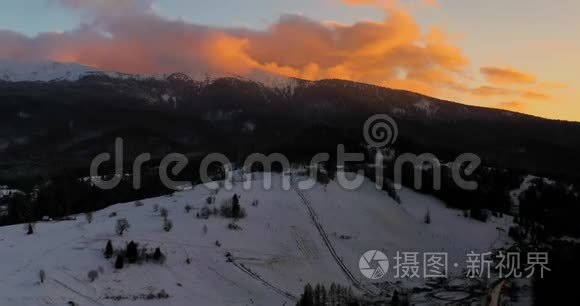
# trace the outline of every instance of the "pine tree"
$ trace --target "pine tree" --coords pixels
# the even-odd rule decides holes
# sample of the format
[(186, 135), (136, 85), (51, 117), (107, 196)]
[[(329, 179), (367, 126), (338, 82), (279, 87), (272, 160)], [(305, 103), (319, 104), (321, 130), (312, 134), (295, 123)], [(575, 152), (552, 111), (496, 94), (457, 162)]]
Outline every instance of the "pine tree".
[(240, 217), (240, 213), (241, 209), (239, 202), (239, 198), (238, 198), (237, 194), (235, 194), (232, 201), (232, 217), (236, 219)]
[(431, 218), (430, 211), (428, 208), (424, 217), (424, 223), (427, 224), (431, 224)]
[(116, 269), (122, 269), (124, 266), (124, 260), (125, 260), (124, 256), (119, 254), (116, 259), (115, 266)]
[(330, 304), (332, 305), (336, 305), (337, 300), (336, 299), (336, 287), (335, 283), (332, 283), (329, 290), (329, 296)]
[(314, 298), (313, 289), (311, 285), (309, 284), (307, 284), (304, 289), (304, 292), (300, 300), (300, 305), (303, 306), (314, 306)]
[(157, 261), (161, 261), (163, 254), (162, 254), (160, 249), (158, 246), (155, 250), (154, 254), (153, 255), (153, 260)]
[(320, 284), (318, 284), (315, 286), (314, 293), (314, 305), (317, 306), (321, 305), (321, 297), (322, 293), (321, 292), (321, 288)]
[(109, 259), (113, 256), (113, 252), (114, 252), (111, 240), (109, 240), (106, 246), (104, 256), (105, 254), (105, 258)]
[(337, 295), (336, 299), (338, 304), (340, 305), (344, 304), (345, 300), (344, 288), (342, 286), (338, 285), (337, 286)]
[(346, 289), (346, 298), (349, 304), (349, 305), (353, 303), (354, 299), (354, 295), (352, 291), (352, 287), (348, 287), (348, 289)]
[(395, 290), (393, 294), (392, 300), (391, 301), (391, 305), (394, 306), (398, 306), (400, 302), (400, 300), (399, 295), (397, 290)]
[(137, 244), (133, 241), (131, 241), (128, 245), (127, 243), (126, 251), (126, 255), (129, 262), (130, 263), (134, 263), (136, 262), (138, 257), (138, 253)]
[(44, 270), (40, 270), (39, 273), (39, 275), (40, 283), (44, 283), (44, 282), (46, 278), (46, 274)]

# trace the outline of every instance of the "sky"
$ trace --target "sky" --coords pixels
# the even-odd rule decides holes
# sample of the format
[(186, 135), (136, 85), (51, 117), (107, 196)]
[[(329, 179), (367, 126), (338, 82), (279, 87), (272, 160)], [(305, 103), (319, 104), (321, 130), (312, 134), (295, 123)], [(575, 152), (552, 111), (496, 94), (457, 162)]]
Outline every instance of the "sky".
[(506, 109), (554, 119), (580, 121), (580, 15), (580, 0), (551, 1), (547, 0), (497, 0), (475, 1), (439, 0), (211, 0), (3, 0), (0, 6), (0, 59), (49, 60), (75, 62), (104, 69), (133, 73), (148, 73), (195, 72), (249, 74), (256, 70), (308, 79), (339, 78), (410, 90), (436, 97), (473, 105)]

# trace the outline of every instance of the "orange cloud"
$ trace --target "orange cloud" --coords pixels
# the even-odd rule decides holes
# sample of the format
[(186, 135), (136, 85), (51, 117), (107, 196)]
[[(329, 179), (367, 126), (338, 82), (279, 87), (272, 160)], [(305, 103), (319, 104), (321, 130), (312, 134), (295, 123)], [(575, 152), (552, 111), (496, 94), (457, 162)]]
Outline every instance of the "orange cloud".
[(507, 67), (481, 67), (480, 72), (486, 77), (487, 81), (493, 84), (503, 85), (508, 84), (528, 84), (536, 82), (537, 80), (536, 76)]
[(549, 100), (553, 98), (551, 96), (540, 92), (530, 91), (526, 91), (521, 94), (521, 95), (523, 98), (533, 100)]
[[(470, 63), (459, 48), (451, 43), (450, 35), (437, 27), (424, 32), (409, 12), (389, 0), (390, 6), (384, 7), (386, 17), (381, 21), (363, 21), (348, 25), (316, 21), (303, 16), (285, 15), (265, 30), (259, 31), (246, 29), (210, 27), (172, 20), (156, 15), (150, 9), (150, 1), (125, 0), (121, 1), (58, 0), (62, 5), (91, 13), (91, 21), (75, 30), (61, 33), (44, 33), (32, 38), (14, 32), (0, 31), (0, 58), (47, 59), (72, 61), (105, 69), (136, 73), (201, 72), (247, 74), (254, 70), (260, 70), (307, 79), (339, 78), (413, 90), (428, 94), (441, 94), (446, 91), (464, 87), (462, 73)], [(104, 13), (110, 11), (121, 12), (132, 11), (119, 16)], [(376, 1), (350, 0), (349, 3), (370, 3)]]
[(544, 89), (564, 89), (568, 88), (568, 85), (563, 83), (557, 82), (541, 82), (538, 86)]
[(487, 86), (482, 86), (471, 90), (471, 94), (484, 97), (497, 96), (505, 96), (512, 95), (517, 92), (511, 89), (497, 87)]

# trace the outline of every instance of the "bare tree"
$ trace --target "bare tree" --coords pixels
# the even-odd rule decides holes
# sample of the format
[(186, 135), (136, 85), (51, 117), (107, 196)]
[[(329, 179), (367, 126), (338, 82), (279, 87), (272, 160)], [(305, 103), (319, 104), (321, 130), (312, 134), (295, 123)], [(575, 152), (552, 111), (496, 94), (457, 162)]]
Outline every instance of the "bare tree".
[(173, 224), (171, 220), (169, 219), (164, 219), (163, 229), (167, 232), (170, 232), (173, 227)]
[(27, 233), (27, 235), (31, 235), (34, 234), (35, 224), (36, 223), (29, 223), (25, 225), (25, 229)]
[(160, 215), (165, 219), (167, 219), (169, 211), (168, 213), (168, 210), (164, 207), (163, 206), (160, 210)]
[(88, 272), (88, 279), (92, 282), (93, 282), (98, 278), (99, 274), (96, 270), (92, 270)]
[(130, 225), (127, 219), (125, 218), (120, 218), (122, 219), (118, 219), (116, 223), (116, 233), (120, 236), (122, 236), (124, 232), (128, 230), (130, 227)]
[(93, 220), (93, 213), (91, 212), (87, 212), (86, 211), (85, 216), (87, 223), (91, 224)]

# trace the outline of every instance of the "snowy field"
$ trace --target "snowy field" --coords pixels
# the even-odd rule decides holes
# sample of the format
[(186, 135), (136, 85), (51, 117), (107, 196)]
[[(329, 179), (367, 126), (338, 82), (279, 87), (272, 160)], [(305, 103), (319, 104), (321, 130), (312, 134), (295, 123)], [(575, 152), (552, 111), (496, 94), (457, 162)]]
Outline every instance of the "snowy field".
[[(484, 252), (508, 242), (495, 227), (507, 229), (509, 223), (503, 219), (484, 223), (463, 217), (461, 211), (447, 209), (443, 203), (433, 198), (405, 189), (399, 192), (402, 202), (398, 204), (369, 182), (357, 191), (345, 191), (332, 181), (328, 186), (317, 185), (308, 191), (282, 190), (281, 175), (275, 174), (271, 191), (263, 190), (260, 179), (255, 181), (251, 190), (245, 191), (238, 182), (231, 191), (219, 190), (214, 204), (207, 204), (206, 199), (214, 193), (204, 185), (196, 186), (189, 190), (175, 193), (172, 197), (163, 197), (144, 200), (142, 207), (131, 203), (115, 205), (95, 213), (90, 225), (82, 214), (72, 221), (36, 223), (35, 234), (27, 236), (22, 224), (0, 228), (0, 305), (22, 306), (51, 305), (66, 305), (69, 301), (84, 305), (293, 305), (306, 283), (338, 283), (352, 287), (358, 293), (379, 293), (378, 286), (365, 279), (358, 269), (360, 255), (369, 250), (383, 250), (391, 259), (397, 251), (432, 252), (449, 252), (450, 275), (460, 274), (468, 251)], [(114, 260), (104, 259), (103, 251), (109, 239), (117, 249), (134, 240), (140, 247), (159, 248), (168, 256), (164, 264), (128, 264), (121, 270), (113, 269)], [(229, 219), (213, 216), (206, 220), (197, 218), (196, 214), (205, 206), (218, 207), (235, 194), (241, 195), (240, 202), (248, 216), (238, 222), (241, 230), (228, 230)], [(155, 209), (156, 205), (167, 209), (174, 226), (169, 233), (162, 229), (163, 219)], [(115, 224), (118, 218), (127, 218), (131, 227), (122, 237), (115, 234)], [(171, 297), (161, 300), (147, 300), (142, 297), (165, 290)], [(102, 270), (97, 281), (90, 282), (87, 275), (90, 270)], [(410, 286), (422, 286), (421, 280), (403, 280)], [(394, 272), (390, 271), (382, 281), (394, 282)], [(46, 271), (46, 281), (40, 285), (39, 270)], [(429, 211), (432, 224), (424, 224), (424, 216)], [(194, 208), (188, 214), (185, 209), (186, 204)], [(226, 253), (231, 253), (232, 261), (227, 260)], [(459, 269), (450, 267), (459, 262)]]

